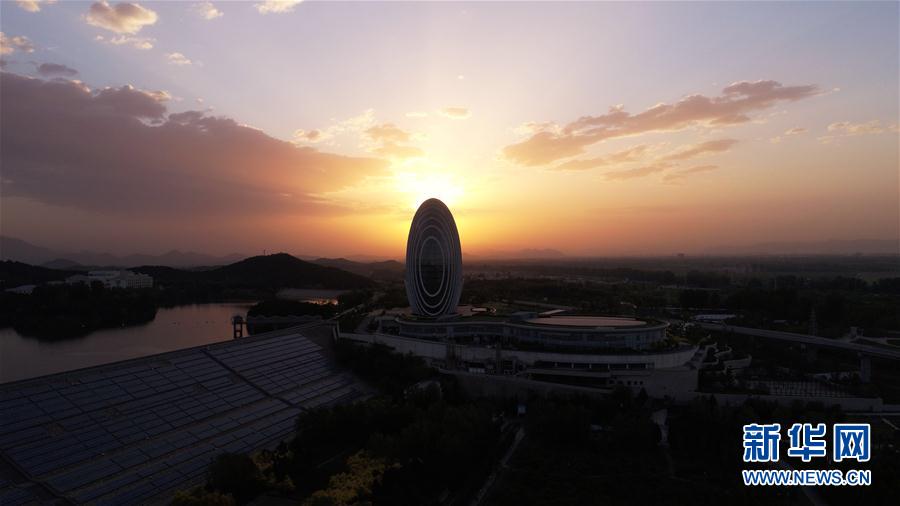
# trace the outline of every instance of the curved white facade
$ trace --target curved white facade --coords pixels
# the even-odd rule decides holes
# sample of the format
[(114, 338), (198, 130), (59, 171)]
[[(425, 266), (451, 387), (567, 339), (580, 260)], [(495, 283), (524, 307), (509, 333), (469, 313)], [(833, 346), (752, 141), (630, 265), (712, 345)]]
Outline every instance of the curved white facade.
[(454, 218), (445, 204), (437, 199), (428, 199), (418, 208), (411, 224), (407, 245), (405, 284), (408, 299), (414, 315), (432, 317), (454, 314), (460, 297), (462, 286), (462, 264), (460, 240)]

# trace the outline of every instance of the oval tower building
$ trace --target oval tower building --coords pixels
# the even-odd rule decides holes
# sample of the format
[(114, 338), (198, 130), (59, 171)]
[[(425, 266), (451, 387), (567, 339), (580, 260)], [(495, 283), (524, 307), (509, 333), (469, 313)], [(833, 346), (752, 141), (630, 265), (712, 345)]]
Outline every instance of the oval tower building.
[(416, 316), (433, 317), (455, 314), (462, 287), (462, 264), (460, 240), (454, 219), (449, 209), (442, 201), (432, 198), (422, 203), (416, 212), (411, 225), (407, 243), (405, 285), (409, 302), (413, 312)]

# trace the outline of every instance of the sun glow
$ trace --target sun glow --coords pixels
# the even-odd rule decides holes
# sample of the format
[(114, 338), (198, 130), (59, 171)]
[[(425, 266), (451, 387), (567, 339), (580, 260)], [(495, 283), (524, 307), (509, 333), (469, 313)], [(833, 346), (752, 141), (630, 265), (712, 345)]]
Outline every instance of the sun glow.
[(412, 209), (416, 209), (426, 200), (430, 198), (438, 198), (451, 207), (460, 202), (464, 195), (464, 189), (457, 179), (446, 173), (441, 174), (435, 173), (428, 174), (406, 173), (398, 173), (396, 177), (398, 191), (407, 196), (409, 202)]

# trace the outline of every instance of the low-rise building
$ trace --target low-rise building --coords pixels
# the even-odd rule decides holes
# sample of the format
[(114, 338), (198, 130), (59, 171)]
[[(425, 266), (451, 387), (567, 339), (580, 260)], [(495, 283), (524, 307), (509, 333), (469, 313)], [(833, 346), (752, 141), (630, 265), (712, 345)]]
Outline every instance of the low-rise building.
[(96, 271), (90, 271), (87, 275), (81, 274), (71, 276), (65, 279), (67, 284), (75, 284), (82, 283), (90, 285), (95, 282), (101, 283), (108, 288), (140, 289), (153, 287), (153, 279), (151, 276), (126, 270), (100, 270)]

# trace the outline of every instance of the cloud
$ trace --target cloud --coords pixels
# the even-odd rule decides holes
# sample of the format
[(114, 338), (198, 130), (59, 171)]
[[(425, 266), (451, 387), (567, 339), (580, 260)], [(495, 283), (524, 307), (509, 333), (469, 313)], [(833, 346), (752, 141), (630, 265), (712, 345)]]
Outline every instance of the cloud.
[(727, 151), (739, 141), (732, 139), (719, 139), (681, 147), (664, 156), (652, 160), (651, 152), (659, 148), (645, 144), (637, 145), (613, 153), (596, 157), (583, 159), (571, 159), (553, 166), (552, 170), (586, 170), (601, 167), (606, 167), (637, 162), (645, 162), (642, 167), (632, 168), (611, 172), (604, 175), (609, 179), (626, 179), (649, 175), (664, 170), (677, 167), (673, 162), (678, 162), (713, 153)]
[(712, 153), (715, 153), (727, 151), (739, 141), (735, 139), (720, 139), (700, 143), (695, 145), (685, 147), (664, 157), (663, 160), (668, 161), (681, 161)]
[(34, 52), (34, 46), (28, 37), (20, 36), (7, 37), (3, 32), (0, 32), (0, 55), (8, 55), (13, 53), (17, 50), (21, 52), (30, 53)]
[(695, 174), (713, 171), (719, 168), (715, 165), (703, 165), (668, 173), (663, 176), (663, 182), (669, 184), (681, 184), (685, 182), (688, 177)]
[(154, 24), (158, 18), (157, 13), (136, 3), (122, 2), (111, 6), (106, 0), (92, 3), (84, 18), (87, 23), (119, 34), (136, 34), (145, 26)]
[(304, 142), (317, 143), (332, 138), (332, 134), (328, 131), (315, 129), (307, 130), (298, 129), (294, 133), (294, 138), (298, 141)]
[(209, 1), (205, 1), (194, 5), (193, 10), (199, 14), (202, 18), (208, 20), (212, 20), (223, 16), (223, 13), (219, 10)]
[(268, 14), (272, 13), (275, 14), (292, 12), (296, 6), (302, 2), (302, 0), (267, 0), (254, 5), (260, 14)]
[(827, 129), (830, 132), (842, 135), (851, 135), (880, 134), (886, 131), (879, 120), (873, 120), (866, 123), (839, 122), (830, 124)]
[(97, 35), (94, 39), (100, 42), (115, 45), (128, 45), (136, 49), (145, 50), (153, 49), (155, 40), (156, 39), (144, 37), (138, 37), (122, 35), (110, 38), (106, 38), (101, 35)]
[(545, 122), (528, 122), (521, 124), (513, 129), (514, 133), (521, 136), (528, 136), (536, 134), (540, 132), (550, 132), (558, 134), (561, 132), (561, 127), (552, 121)]
[(412, 134), (401, 129), (392, 123), (385, 123), (372, 126), (365, 130), (364, 134), (370, 143), (369, 151), (388, 158), (405, 160), (405, 159), (421, 157), (425, 154), (421, 149), (413, 146), (407, 145), (413, 138)]
[(566, 161), (552, 168), (556, 170), (586, 170), (594, 168), (613, 164), (630, 162), (638, 160), (646, 154), (650, 147), (647, 145), (638, 145), (607, 155), (586, 159), (577, 159)]
[(387, 141), (389, 142), (384, 142), (379, 146), (374, 148), (372, 152), (385, 157), (396, 159), (404, 159), (416, 158), (424, 156), (424, 152), (420, 148), (413, 146), (403, 145)]
[(326, 128), (308, 129), (299, 129), (295, 131), (293, 136), (294, 142), (299, 144), (312, 143), (319, 143), (327, 140), (331, 140), (338, 136), (348, 134), (357, 135), (362, 147), (367, 151), (377, 155), (395, 160), (403, 160), (425, 156), (423, 150), (409, 144), (415, 140), (416, 136), (392, 123), (376, 123), (374, 116), (374, 110), (370, 109), (358, 115), (335, 123)]
[(877, 135), (889, 132), (896, 133), (900, 131), (897, 124), (884, 125), (878, 120), (873, 120), (863, 123), (855, 123), (847, 121), (836, 122), (831, 124), (827, 127), (827, 135), (818, 138), (822, 143), (829, 143), (841, 137), (852, 137), (864, 135)]
[(391, 123), (385, 123), (368, 128), (365, 133), (373, 142), (408, 142), (411, 138), (411, 134), (399, 128), (395, 125)]
[(820, 89), (814, 85), (785, 86), (778, 82), (770, 81), (738, 82), (725, 87), (719, 96), (709, 97), (698, 94), (688, 96), (672, 104), (661, 103), (636, 114), (627, 113), (622, 105), (612, 107), (604, 114), (597, 116), (584, 116), (564, 126), (552, 124), (533, 133), (529, 138), (503, 148), (503, 155), (509, 160), (519, 165), (532, 166), (543, 165), (584, 153), (586, 147), (607, 139), (639, 135), (652, 132), (676, 131), (695, 126), (719, 127), (743, 123), (750, 121), (750, 114), (767, 109), (781, 102), (791, 102), (821, 94)]
[(57, 3), (57, 0), (16, 0), (17, 5), (24, 10), (29, 12), (34, 13), (41, 11), (41, 5), (49, 5)]
[(180, 52), (174, 52), (166, 54), (167, 59), (170, 64), (181, 66), (187, 65), (191, 65), (192, 61)]
[(470, 112), (467, 108), (463, 107), (445, 107), (439, 111), (441, 115), (453, 119), (465, 119), (470, 117)]
[(294, 133), (294, 138), (295, 142), (302, 143), (306, 142), (315, 143), (331, 139), (339, 135), (350, 133), (361, 133), (375, 124), (374, 115), (374, 110), (368, 109), (360, 114), (335, 123), (325, 128), (309, 129), (297, 129)]
[(73, 77), (78, 75), (78, 71), (63, 64), (47, 63), (43, 63), (37, 66), (37, 73), (44, 77)]
[(674, 167), (672, 163), (659, 162), (635, 168), (608, 172), (602, 175), (608, 180), (622, 180), (642, 177), (667, 170)]
[(769, 139), (771, 143), (776, 144), (781, 143), (784, 139), (784, 137), (796, 136), (807, 132), (807, 128), (798, 127), (794, 127), (787, 130), (781, 135)]
[(45, 80), (4, 72), (0, 74), (0, 124), (0, 164), (3, 168), (2, 193), (5, 197), (21, 197), (51, 205), (129, 216), (133, 215), (242, 217), (269, 214), (338, 213), (346, 211), (320, 196), (354, 185), (366, 178), (386, 175), (387, 162), (376, 159), (334, 155), (276, 139), (227, 117), (211, 117), (200, 111), (169, 112), (166, 105), (169, 95), (163, 92), (146, 92), (130, 86), (92, 90), (82, 83), (57, 79)]

